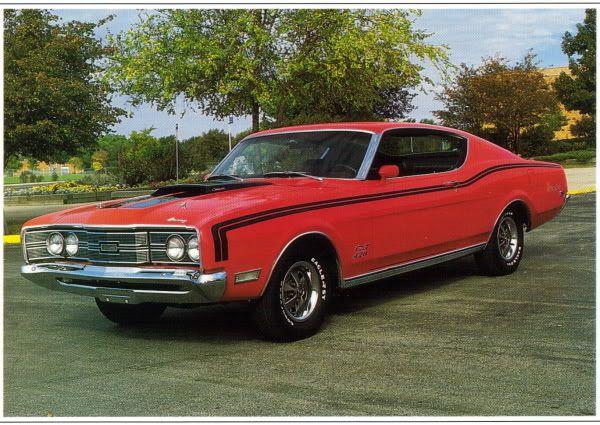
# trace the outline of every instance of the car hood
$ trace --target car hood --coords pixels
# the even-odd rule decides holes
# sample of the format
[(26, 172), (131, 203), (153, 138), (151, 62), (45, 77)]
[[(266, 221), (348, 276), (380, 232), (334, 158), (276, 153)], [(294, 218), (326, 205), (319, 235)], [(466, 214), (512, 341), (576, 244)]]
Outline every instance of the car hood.
[(159, 226), (184, 226), (199, 227), (207, 223), (224, 220), (251, 213), (288, 206), (329, 199), (343, 195), (346, 190), (334, 181), (322, 181), (300, 178), (287, 178), (237, 182), (209, 182), (191, 185), (178, 185), (162, 188), (148, 196), (91, 204), (49, 214), (30, 220), (23, 227), (58, 224), (116, 226), (154, 225)]

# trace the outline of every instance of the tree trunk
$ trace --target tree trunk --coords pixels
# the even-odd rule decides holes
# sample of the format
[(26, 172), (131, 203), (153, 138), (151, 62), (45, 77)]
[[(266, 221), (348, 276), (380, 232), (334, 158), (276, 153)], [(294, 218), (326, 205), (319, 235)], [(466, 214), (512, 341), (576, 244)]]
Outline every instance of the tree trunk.
[(518, 155), (520, 152), (520, 148), (519, 144), (520, 140), (519, 141), (520, 135), (520, 127), (516, 127), (513, 134), (513, 152)]
[(252, 132), (255, 132), (259, 131), (259, 113), (260, 111), (258, 103), (255, 102), (252, 106)]

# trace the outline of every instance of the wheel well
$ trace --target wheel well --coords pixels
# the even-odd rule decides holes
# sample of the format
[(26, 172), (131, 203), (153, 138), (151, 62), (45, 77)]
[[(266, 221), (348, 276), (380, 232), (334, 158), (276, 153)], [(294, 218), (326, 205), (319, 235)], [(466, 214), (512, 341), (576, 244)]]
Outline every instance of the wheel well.
[(281, 256), (292, 250), (303, 251), (308, 249), (312, 249), (326, 257), (324, 259), (331, 268), (332, 273), (334, 274), (333, 279), (336, 283), (336, 287), (339, 287), (341, 280), (341, 266), (337, 252), (331, 240), (326, 236), (320, 233), (311, 233), (300, 236), (296, 239), (287, 247), (285, 249)]
[(508, 207), (504, 210), (512, 210), (518, 215), (522, 218), (526, 226), (526, 230), (531, 230), (531, 214), (529, 209), (527, 205), (524, 201), (518, 200), (508, 205)]

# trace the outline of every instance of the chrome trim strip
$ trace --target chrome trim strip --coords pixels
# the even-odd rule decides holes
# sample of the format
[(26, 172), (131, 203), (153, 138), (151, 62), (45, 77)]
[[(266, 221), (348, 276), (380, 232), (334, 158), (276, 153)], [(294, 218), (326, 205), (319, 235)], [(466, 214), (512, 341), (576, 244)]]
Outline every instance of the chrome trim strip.
[(559, 214), (563, 211), (570, 199), (572, 195), (571, 195), (567, 193), (567, 194), (562, 195), (564, 196), (564, 201), (559, 212)]
[[(236, 145), (229, 153), (225, 155), (221, 161), (216, 165), (206, 177), (210, 177), (214, 171), (222, 165), (228, 158), (234, 154), (238, 148), (244, 142), (257, 137), (263, 137), (275, 135), (286, 134), (300, 133), (315, 132), (331, 132), (335, 131), (346, 132), (355, 132), (369, 134), (373, 136), (377, 135), (377, 133), (369, 130), (355, 129), (341, 128), (339, 129), (330, 128), (326, 129), (319, 129), (288, 131), (274, 132), (266, 134), (261, 134), (255, 133), (247, 136), (239, 142)], [(343, 179), (346, 180), (359, 180), (358, 175), (364, 164), (364, 158), (362, 163), (358, 173), (357, 172), (357, 177), (353, 178)], [(373, 140), (372, 136), (370, 143), (371, 144)], [(328, 177), (322, 177), (325, 179)]]
[[(325, 237), (331, 244), (334, 248), (336, 259), (336, 263), (338, 270), (338, 275), (341, 280), (342, 273), (341, 269), (341, 265), (335, 244), (333, 242), (329, 236), (322, 232), (318, 231), (309, 231), (298, 235), (291, 239), (283, 248), (279, 253), (272, 265), (262, 290), (259, 296), (261, 297), (264, 293), (272, 276), (272, 275), (277, 264), (284, 253), (289, 247), (293, 243), (300, 238), (307, 235), (314, 234), (320, 235)], [(336, 286), (341, 286), (341, 281), (337, 282)]]
[[(493, 221), (493, 226), (489, 233), (489, 235), (487, 239), (486, 244), (487, 245), (492, 238), (496, 225), (499, 221), (502, 215), (510, 205), (516, 202), (522, 202), (526, 207), (531, 216), (531, 212), (529, 206), (524, 200), (520, 198), (516, 198), (507, 203), (500, 211), (497, 216), (494, 222)], [(529, 231), (529, 227), (528, 225), (528, 229)]]
[(325, 128), (321, 129), (313, 129), (297, 130), (279, 131), (275, 131), (264, 134), (254, 133), (247, 136), (239, 142), (240, 143), (247, 140), (258, 137), (270, 136), (274, 135), (287, 134), (301, 133), (318, 132), (354, 132), (370, 134), (377, 134), (376, 132), (369, 130), (360, 129), (338, 128)]
[[(401, 127), (397, 128), (392, 128), (384, 130), (383, 132), (379, 134), (379, 138), (377, 142), (378, 147), (380, 142), (386, 132), (392, 131), (403, 130), (401, 129), (410, 130), (430, 130), (439, 132), (443, 133), (447, 133), (455, 137), (465, 140), (467, 147), (467, 151), (463, 162), (460, 167), (445, 171), (433, 173), (416, 174), (412, 175), (395, 177), (386, 179), (388, 181), (393, 181), (397, 179), (407, 178), (412, 177), (417, 177), (435, 174), (437, 175), (456, 172), (460, 170), (464, 167), (468, 160), (471, 148), (471, 139), (462, 135), (457, 134), (451, 131), (439, 130), (433, 129), (426, 127)], [(374, 159), (376, 152), (375, 151), (367, 169), (367, 173)]]
[(357, 286), (377, 280), (386, 278), (416, 270), (452, 260), (483, 250), (486, 246), (486, 242), (481, 244), (473, 245), (468, 247), (455, 250), (433, 256), (427, 257), (388, 267), (360, 275), (355, 276), (342, 280), (341, 288), (349, 288)]
[[(99, 298), (113, 302), (119, 302), (135, 304), (147, 302), (155, 302), (173, 304), (194, 304), (211, 303), (220, 301), (225, 291), (227, 276), (226, 272), (221, 272), (210, 274), (202, 274), (198, 269), (166, 268), (149, 268), (82, 265), (67, 263), (38, 264), (22, 265), (21, 274), (27, 279), (39, 285), (50, 289)], [(162, 285), (162, 287), (155, 289), (127, 287), (127, 284)], [(163, 289), (165, 285), (173, 285), (173, 289)], [(112, 286), (103, 286), (103, 282), (110, 283)]]
[[(59, 223), (61, 224), (38, 225), (22, 227), (22, 230), (37, 229), (67, 228), (80, 229), (136, 229), (140, 229), (140, 231), (152, 231), (152, 229), (156, 229), (159, 231), (164, 228), (175, 229), (180, 229), (188, 231), (197, 231), (196, 227), (178, 225), (158, 224), (140, 224), (118, 225), (89, 225), (70, 223)], [(68, 231), (72, 229), (64, 229)]]
[(379, 144), (383, 134), (373, 134), (362, 163), (357, 173), (356, 180), (366, 180), (367, 175), (376, 153), (378, 149)]

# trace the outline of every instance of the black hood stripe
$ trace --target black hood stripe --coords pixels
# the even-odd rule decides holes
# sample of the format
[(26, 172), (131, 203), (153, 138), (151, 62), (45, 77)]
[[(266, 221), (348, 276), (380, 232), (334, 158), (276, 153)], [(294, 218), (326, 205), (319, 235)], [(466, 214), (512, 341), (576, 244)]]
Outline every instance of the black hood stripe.
[(116, 208), (120, 207), (134, 209), (140, 209), (158, 205), (174, 201), (180, 199), (199, 196), (219, 192), (241, 189), (258, 186), (270, 185), (273, 183), (267, 182), (249, 182), (245, 181), (221, 182), (212, 181), (196, 184), (181, 184), (166, 186), (158, 189), (150, 195), (127, 199), (120, 202), (116, 202), (105, 206), (101, 206), (101, 208)]
[(492, 173), (515, 168), (561, 168), (560, 165), (546, 164), (507, 164), (490, 167), (463, 181), (451, 186), (437, 185), (364, 195), (320, 201), (277, 208), (247, 215), (221, 222), (212, 226), (211, 231), (213, 237), (216, 261), (224, 261), (228, 259), (228, 249), (227, 232), (242, 227), (268, 220), (288, 215), (321, 209), (387, 199), (455, 189), (468, 186)]

